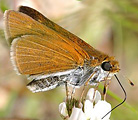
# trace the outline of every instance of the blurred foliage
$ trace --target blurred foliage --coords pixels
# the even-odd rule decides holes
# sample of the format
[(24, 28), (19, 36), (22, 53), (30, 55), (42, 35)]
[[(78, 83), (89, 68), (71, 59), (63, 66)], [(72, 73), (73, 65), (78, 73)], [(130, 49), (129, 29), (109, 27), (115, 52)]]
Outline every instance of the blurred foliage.
[(3, 12), (8, 9), (7, 3), (8, 2), (4, 0), (0, 0), (0, 8), (2, 12)]
[[(27, 83), (26, 77), (21, 76), (17, 76), (13, 69), (10, 61), (9, 52), (9, 48), (4, 38), (3, 25), (3, 12), (7, 9), (17, 9), (19, 5), (27, 5), (37, 9), (47, 16), (49, 18), (58, 23), (62, 26), (80, 37), (89, 43), (96, 48), (111, 55), (115, 55), (120, 63), (121, 70), (122, 74), (126, 73), (127, 77), (134, 81), (135, 87), (131, 87), (125, 82), (125, 78), (119, 75), (120, 80), (126, 89), (128, 97), (128, 102), (118, 108), (112, 112), (111, 120), (136, 120), (138, 117), (137, 110), (138, 112), (138, 99), (137, 95), (138, 87), (137, 77), (138, 59), (138, 1), (136, 0), (67, 0), (64, 3), (63, 0), (59, 0), (52, 2), (49, 0), (38, 0), (40, 1), (28, 0), (30, 1), (23, 0), (17, 1), (19, 0), (0, 0), (0, 59), (0, 118), (20, 118), (54, 120), (59, 120), (60, 118), (58, 111), (58, 106), (63, 100), (65, 96), (65, 91), (61, 87), (47, 92), (32, 94), (25, 86)], [(107, 101), (111, 103), (114, 107), (121, 99), (117, 96), (123, 96), (123, 95), (115, 79), (113, 79), (109, 89), (114, 92), (108, 92)]]

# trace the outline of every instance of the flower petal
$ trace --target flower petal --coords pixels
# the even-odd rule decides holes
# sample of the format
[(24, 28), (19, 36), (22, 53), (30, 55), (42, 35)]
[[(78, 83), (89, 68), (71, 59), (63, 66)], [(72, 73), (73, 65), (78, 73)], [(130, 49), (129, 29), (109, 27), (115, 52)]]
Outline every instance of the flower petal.
[(78, 120), (87, 120), (87, 118), (83, 111), (81, 110), (79, 114)]
[(86, 117), (81, 108), (77, 108), (75, 106), (72, 110), (72, 113), (69, 119), (70, 120), (87, 120)]
[(101, 95), (99, 91), (97, 90), (96, 89), (95, 96), (95, 103), (97, 103), (100, 99), (101, 101)]
[(90, 100), (86, 100), (84, 104), (84, 111), (87, 118), (88, 119), (90, 119), (91, 115), (92, 115), (94, 110), (93, 109), (93, 104)]
[(87, 93), (86, 99), (92, 101), (93, 101), (94, 91), (95, 91), (94, 88), (90, 88), (88, 92)]
[[(87, 93), (86, 99), (94, 102), (95, 100), (96, 104), (100, 99), (101, 101), (101, 95), (99, 91), (97, 89), (96, 92), (94, 88), (90, 88), (88, 92)], [(95, 92), (96, 93), (94, 93), (94, 92)], [(95, 97), (94, 95), (95, 94)]]
[(64, 116), (64, 117), (68, 116), (67, 107), (66, 109), (66, 104), (67, 103), (64, 102), (60, 103), (59, 108), (59, 110), (60, 114)]
[[(96, 105), (95, 103), (94, 110), (94, 114), (95, 114), (97, 119), (100, 119), (105, 115), (111, 110), (111, 105), (105, 101), (103, 101), (99, 100), (97, 103)], [(110, 113), (101, 120), (109, 120), (111, 113)]]

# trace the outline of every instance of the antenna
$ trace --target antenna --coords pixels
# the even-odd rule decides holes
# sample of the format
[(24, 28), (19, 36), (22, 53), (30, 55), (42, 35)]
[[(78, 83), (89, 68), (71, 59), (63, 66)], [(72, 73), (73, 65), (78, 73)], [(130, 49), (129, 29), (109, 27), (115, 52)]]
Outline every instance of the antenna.
[(114, 75), (117, 80), (123, 91), (125, 96), (124, 100), (113, 108), (106, 114), (102, 117), (102, 119), (115, 109), (125, 102), (127, 97), (127, 96), (126, 92), (118, 78), (115, 74)]
[(122, 74), (123, 77), (128, 80), (129, 84), (132, 86), (134, 86), (134, 83), (124, 75)]

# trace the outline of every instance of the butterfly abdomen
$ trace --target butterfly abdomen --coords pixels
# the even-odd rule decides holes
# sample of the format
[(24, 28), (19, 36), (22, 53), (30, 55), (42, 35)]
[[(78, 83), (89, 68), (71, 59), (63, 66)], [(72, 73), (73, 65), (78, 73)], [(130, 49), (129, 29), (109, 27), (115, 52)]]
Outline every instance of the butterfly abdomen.
[(48, 90), (56, 88), (58, 86), (62, 85), (64, 83), (63, 80), (64, 79), (62, 75), (61, 77), (59, 76), (51, 76), (49, 77), (37, 80), (35, 79), (29, 83), (27, 85), (28, 89), (32, 91), (33, 92), (48, 91)]

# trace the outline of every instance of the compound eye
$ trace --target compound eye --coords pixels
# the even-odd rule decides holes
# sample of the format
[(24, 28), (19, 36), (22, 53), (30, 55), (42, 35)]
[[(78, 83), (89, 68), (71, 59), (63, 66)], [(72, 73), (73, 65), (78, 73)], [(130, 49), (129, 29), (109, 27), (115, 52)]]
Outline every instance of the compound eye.
[(110, 63), (108, 62), (103, 62), (101, 65), (102, 69), (106, 71), (110, 71), (112, 67)]

